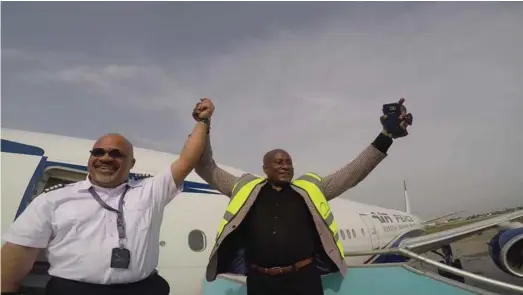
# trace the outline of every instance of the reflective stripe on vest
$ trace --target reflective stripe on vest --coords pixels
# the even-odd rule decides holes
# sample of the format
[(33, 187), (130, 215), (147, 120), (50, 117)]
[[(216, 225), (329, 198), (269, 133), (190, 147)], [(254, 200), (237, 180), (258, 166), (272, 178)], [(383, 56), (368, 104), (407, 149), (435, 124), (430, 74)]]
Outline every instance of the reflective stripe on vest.
[(321, 177), (315, 174), (311, 173), (306, 173), (306, 174), (295, 180), (292, 183), (296, 186), (306, 191), (308, 194), (316, 209), (330, 230), (337, 247), (342, 258), (344, 257), (344, 251), (343, 246), (339, 238), (338, 228), (331, 210), (329, 204), (320, 188), (321, 188)]
[[(312, 173), (308, 173), (293, 181), (292, 184), (306, 191), (310, 199), (313, 203), (316, 209), (330, 230), (341, 256), (344, 257), (344, 253), (343, 246), (339, 238), (338, 229), (329, 205), (321, 189), (321, 177)], [(231, 200), (218, 228), (216, 239), (217, 241), (220, 236), (224, 228), (238, 212), (256, 186), (266, 180), (267, 178), (251, 176), (243, 179), (236, 183), (233, 187)]]
[(257, 185), (265, 180), (265, 178), (257, 178), (252, 176), (250, 177), (246, 177), (235, 184), (233, 187), (231, 198), (227, 209), (222, 219), (218, 228), (218, 232), (216, 237), (216, 241), (218, 239), (227, 223), (231, 221), (243, 205), (252, 191), (255, 187)]

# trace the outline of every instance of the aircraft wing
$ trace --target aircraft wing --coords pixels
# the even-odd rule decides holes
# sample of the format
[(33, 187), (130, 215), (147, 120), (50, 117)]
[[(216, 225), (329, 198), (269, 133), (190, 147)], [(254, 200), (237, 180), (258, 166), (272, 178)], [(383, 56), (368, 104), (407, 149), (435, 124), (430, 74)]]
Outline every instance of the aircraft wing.
[(455, 212), (446, 214), (432, 218), (423, 222), (423, 224), (427, 224), (443, 218), (458, 214), (463, 212), (466, 210), (460, 210)]
[(407, 238), (400, 243), (399, 247), (408, 249), (414, 252), (420, 253), (424, 253), (429, 251), (465, 238), (489, 229), (511, 221), (523, 217), (523, 210), (518, 210), (518, 211), (507, 213), (497, 216), (465, 225), (434, 233), (412, 238)]

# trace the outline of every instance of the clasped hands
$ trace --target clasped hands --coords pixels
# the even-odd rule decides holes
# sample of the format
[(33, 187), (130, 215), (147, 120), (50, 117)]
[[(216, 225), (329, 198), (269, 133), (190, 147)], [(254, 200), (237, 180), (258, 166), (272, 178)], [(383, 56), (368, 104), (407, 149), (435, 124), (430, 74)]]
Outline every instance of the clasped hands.
[(195, 106), (192, 114), (193, 118), (197, 121), (207, 121), (211, 119), (213, 113), (215, 108), (213, 103), (209, 98), (205, 97), (204, 97), (200, 99), (200, 100)]

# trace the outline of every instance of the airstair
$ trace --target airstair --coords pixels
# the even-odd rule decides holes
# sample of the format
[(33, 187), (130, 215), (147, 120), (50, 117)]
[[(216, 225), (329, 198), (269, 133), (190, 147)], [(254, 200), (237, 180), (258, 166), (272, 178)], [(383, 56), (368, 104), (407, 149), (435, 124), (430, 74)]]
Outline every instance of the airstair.
[[(508, 293), (515, 294), (523, 294), (523, 287), (495, 280), (446, 265), (402, 248), (394, 248), (375, 251), (363, 252), (346, 252), (345, 256), (358, 256), (380, 254), (393, 254), (405, 256), (414, 261), (420, 261), (426, 264), (431, 265), (452, 274), (493, 286), (501, 292), (497, 293), (485, 290), (444, 277), (435, 273), (418, 270), (411, 266), (410, 262), (404, 263), (397, 263), (354, 266), (349, 268), (347, 275), (343, 277), (337, 273), (323, 276), (324, 295), (342, 295), (346, 294), (363, 295), (381, 295), (385, 294), (398, 295), (470, 295), (478, 294), (485, 295), (503, 295)], [(202, 295), (246, 295), (245, 277), (240, 276), (220, 275), (214, 282), (204, 282)]]

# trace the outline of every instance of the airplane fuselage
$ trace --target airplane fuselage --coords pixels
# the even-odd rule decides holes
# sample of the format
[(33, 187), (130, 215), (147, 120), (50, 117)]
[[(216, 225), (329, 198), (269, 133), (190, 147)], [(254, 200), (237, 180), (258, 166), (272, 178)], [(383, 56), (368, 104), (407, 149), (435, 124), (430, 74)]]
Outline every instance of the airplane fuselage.
[[(229, 199), (212, 188), (193, 172), (186, 179), (183, 192), (174, 199), (165, 209), (159, 242), (160, 256), (158, 267), (159, 272), (169, 283), (174, 294), (200, 294), (206, 267), (216, 234), (217, 227), (227, 206)], [(3, 232), (24, 209), (32, 198), (40, 194), (44, 189), (58, 183), (68, 183), (85, 179), (87, 175), (87, 166), (88, 153), (94, 141), (54, 135), (2, 129), (2, 230)], [(422, 226), (419, 218), (409, 213), (356, 202), (346, 199), (338, 198), (330, 202), (333, 213), (338, 225), (340, 238), (346, 251), (364, 251), (397, 246), (405, 237), (420, 234)], [(136, 164), (132, 172), (137, 173), (155, 174), (178, 157), (177, 155), (144, 149), (135, 148)], [(349, 265), (405, 261), (392, 255), (346, 257)], [(236, 175), (242, 175), (244, 171), (223, 165), (219, 166)]]

